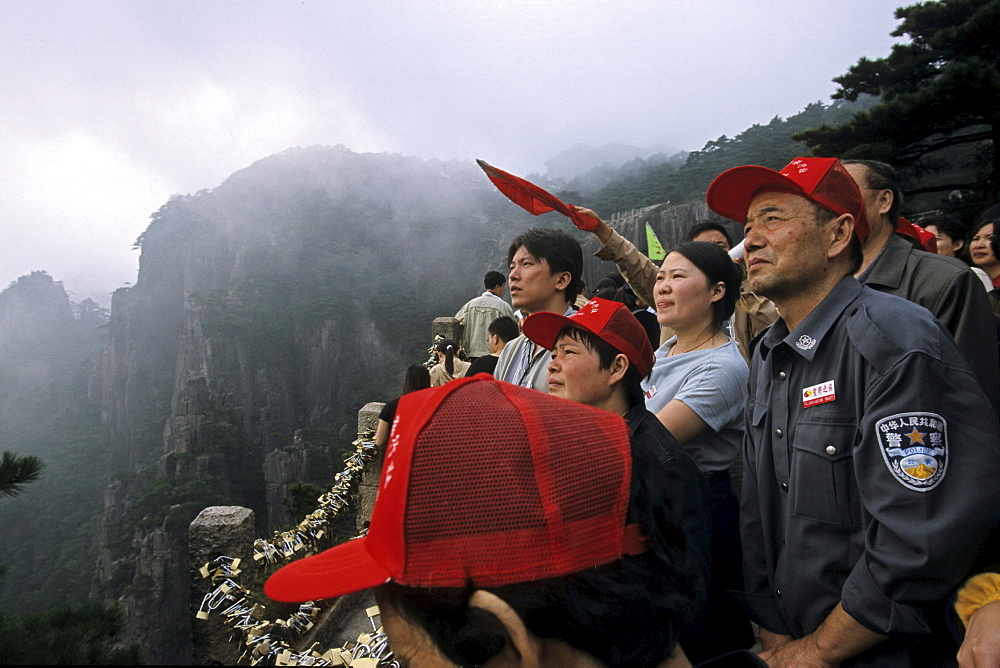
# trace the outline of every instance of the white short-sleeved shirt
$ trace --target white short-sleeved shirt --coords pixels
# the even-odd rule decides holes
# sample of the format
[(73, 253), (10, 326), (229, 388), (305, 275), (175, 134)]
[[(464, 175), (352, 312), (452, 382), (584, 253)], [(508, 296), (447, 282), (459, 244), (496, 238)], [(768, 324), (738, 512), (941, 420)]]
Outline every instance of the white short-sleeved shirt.
[(744, 430), (744, 412), (747, 396), (748, 367), (735, 342), (731, 340), (718, 348), (692, 351), (671, 357), (667, 356), (676, 342), (676, 337), (672, 337), (657, 350), (654, 366), (649, 379), (642, 382), (648, 410), (656, 414), (671, 400), (678, 399), (691, 408), (710, 428), (683, 445), (703, 473), (727, 470), (733, 464), (742, 442)]

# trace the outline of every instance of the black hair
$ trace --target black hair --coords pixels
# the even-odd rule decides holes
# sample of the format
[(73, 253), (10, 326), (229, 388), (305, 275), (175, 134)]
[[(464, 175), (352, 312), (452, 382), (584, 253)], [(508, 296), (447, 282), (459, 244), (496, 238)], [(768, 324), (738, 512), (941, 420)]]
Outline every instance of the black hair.
[(402, 394), (405, 394), (416, 391), (429, 388), (431, 386), (429, 372), (425, 366), (416, 364), (408, 366), (404, 375), (403, 388)]
[(935, 226), (940, 233), (954, 241), (960, 241), (964, 243), (955, 256), (971, 265), (971, 257), (968, 252), (968, 244), (966, 237), (967, 226), (955, 215), (943, 212), (937, 212), (920, 218), (916, 223), (923, 227)]
[[(596, 353), (599, 359), (598, 369), (603, 371), (610, 368), (615, 358), (623, 352), (591, 332), (572, 326), (567, 326), (556, 336), (556, 342), (563, 336), (567, 336), (579, 342), (589, 350)], [(630, 359), (628, 368), (622, 382), (626, 395), (627, 402), (630, 407), (644, 402), (645, 398), (641, 383), (643, 378)], [(641, 331), (645, 336), (645, 329)]]
[(539, 260), (545, 260), (551, 273), (569, 272), (571, 279), (564, 292), (564, 297), (567, 303), (573, 303), (580, 291), (583, 265), (582, 249), (578, 241), (562, 230), (551, 228), (532, 228), (514, 238), (508, 249), (508, 264), (512, 262), (517, 250), (524, 247), (528, 253)]
[[(561, 640), (611, 666), (655, 666), (671, 655), (680, 631), (689, 624), (698, 610), (704, 605), (707, 588), (707, 568), (691, 564), (709, 559), (708, 554), (686, 543), (681, 528), (663, 521), (671, 512), (663, 510), (679, 492), (650, 459), (656, 455), (644, 448), (631, 448), (632, 470), (628, 520), (639, 524), (650, 541), (651, 550), (639, 555), (625, 556), (613, 562), (561, 577), (486, 588), (511, 606), (535, 636)], [(478, 587), (470, 581), (464, 588), (414, 588), (389, 582), (375, 589), (376, 600), (383, 610), (389, 609), (425, 630), (436, 645), (452, 661), (461, 666), (481, 665), (500, 653), (510, 642), (501, 623), (490, 613), (468, 606), (468, 599)], [(688, 537), (708, 545), (708, 527), (704, 535)]]
[(993, 234), (991, 236), (990, 248), (997, 259), (1000, 259), (1000, 236), (998, 228), (1000, 225), (1000, 221), (992, 219), (986, 218), (976, 224), (973, 228), (970, 234), (970, 239), (976, 235), (982, 228), (989, 224), (994, 226)]
[(599, 298), (611, 301), (617, 301), (616, 296), (618, 293), (618, 289), (613, 286), (606, 286), (608, 287), (603, 287), (596, 291), (592, 296), (592, 298)]
[(510, 342), (520, 334), (520, 329), (514, 319), (508, 316), (500, 316), (492, 321), (487, 328), (488, 334), (497, 336), (506, 343)]
[(598, 292), (609, 289), (615, 291), (621, 286), (612, 278), (607, 277), (601, 279), (594, 288), (593, 296), (599, 296)]
[(890, 165), (884, 162), (873, 160), (847, 159), (840, 162), (844, 165), (857, 164), (866, 168), (865, 184), (858, 184), (860, 188), (867, 188), (875, 190), (890, 190), (894, 198), (887, 215), (894, 229), (898, 223), (903, 197), (896, 170)]
[(438, 340), (435, 346), (435, 350), (441, 353), (445, 354), (444, 368), (450, 376), (454, 371), (454, 357), (457, 353), (458, 349), (458, 343), (453, 339), (447, 338), (443, 338)]
[(733, 246), (733, 241), (729, 232), (726, 226), (720, 223), (711, 221), (704, 221), (693, 226), (689, 232), (687, 238), (688, 241), (693, 241), (699, 235), (706, 231), (711, 230), (717, 231), (723, 234), (730, 248)]
[(485, 274), (484, 281), (484, 285), (487, 290), (491, 290), (506, 283), (506, 279), (503, 274), (497, 271), (490, 271)]
[(733, 314), (740, 291), (742, 280), (742, 270), (732, 261), (727, 252), (717, 245), (709, 242), (686, 241), (680, 244), (671, 251), (679, 253), (692, 263), (706, 276), (709, 287), (721, 282), (725, 285), (725, 294), (712, 304), (713, 318), (714, 324), (720, 327)]
[(615, 283), (617, 287), (621, 287), (627, 283), (623, 275), (619, 272), (614, 272), (607, 275), (606, 277)]
[(631, 287), (627, 284), (617, 290), (612, 300), (623, 303), (631, 313), (632, 312), (639, 308), (638, 299)]

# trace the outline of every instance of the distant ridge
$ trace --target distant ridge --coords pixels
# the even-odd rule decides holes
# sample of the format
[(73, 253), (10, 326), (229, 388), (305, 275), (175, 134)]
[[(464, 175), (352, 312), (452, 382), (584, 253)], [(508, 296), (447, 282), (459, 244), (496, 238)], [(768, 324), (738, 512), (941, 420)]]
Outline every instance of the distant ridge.
[(595, 168), (610, 164), (616, 168), (636, 158), (645, 160), (660, 153), (665, 159), (681, 150), (662, 144), (649, 147), (641, 147), (623, 144), (611, 143), (598, 148), (580, 143), (561, 152), (544, 162), (547, 168), (547, 178), (552, 179), (562, 179), (569, 180), (587, 173)]

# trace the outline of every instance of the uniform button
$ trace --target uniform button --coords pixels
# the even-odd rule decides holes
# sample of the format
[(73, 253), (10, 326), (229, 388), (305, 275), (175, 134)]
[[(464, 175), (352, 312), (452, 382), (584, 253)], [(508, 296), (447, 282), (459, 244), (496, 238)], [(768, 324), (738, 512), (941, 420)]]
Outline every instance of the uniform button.
[(833, 445), (828, 445), (825, 449), (826, 453), (831, 456), (836, 454), (837, 450), (836, 447), (832, 446)]
[(787, 375), (786, 373), (782, 371), (783, 372), (779, 372), (778, 377), (782, 380), (786, 379)]
[(786, 482), (782, 482), (780, 485), (782, 489), (783, 490), (787, 491), (788, 489), (788, 485)]
[(779, 438), (783, 437), (783, 433), (781, 429), (779, 428), (780, 429), (775, 429), (775, 435)]
[(777, 598), (781, 598), (782, 595), (780, 590), (776, 590), (776, 594)]

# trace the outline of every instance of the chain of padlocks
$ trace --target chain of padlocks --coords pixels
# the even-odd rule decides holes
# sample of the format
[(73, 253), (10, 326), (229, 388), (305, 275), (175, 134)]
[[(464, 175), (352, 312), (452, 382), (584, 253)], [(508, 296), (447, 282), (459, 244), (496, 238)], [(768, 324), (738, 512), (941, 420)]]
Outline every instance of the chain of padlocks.
[[(377, 606), (366, 609), (373, 632), (361, 634), (356, 641), (345, 642), (341, 647), (321, 651), (316, 643), (305, 651), (294, 651), (287, 640), (310, 631), (321, 609), (312, 602), (303, 603), (288, 619), (264, 620), (265, 608), (253, 600), (252, 592), (232, 579), (240, 574), (238, 558), (220, 556), (202, 567), (199, 573), (214, 584), (214, 589), (206, 594), (196, 615), (197, 619), (208, 620), (211, 614), (221, 615), (225, 624), (233, 628), (231, 640), (241, 642), (244, 650), (238, 662), (251, 665), (328, 666), (350, 666), (358, 668), (374, 668), (378, 666), (397, 666), (385, 635), (377, 620), (379, 613)], [(318, 499), (320, 505), (291, 531), (275, 532), (273, 540), (257, 539), (254, 544), (254, 560), (270, 565), (313, 553), (335, 517), (347, 504), (352, 484), (375, 455), (374, 432), (368, 429), (354, 443), (356, 450), (345, 459), (345, 470), (336, 474), (333, 488)]]

